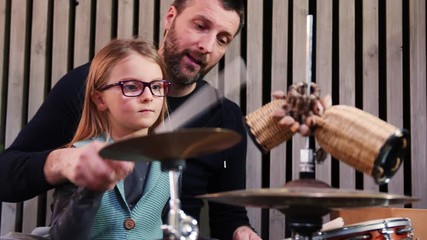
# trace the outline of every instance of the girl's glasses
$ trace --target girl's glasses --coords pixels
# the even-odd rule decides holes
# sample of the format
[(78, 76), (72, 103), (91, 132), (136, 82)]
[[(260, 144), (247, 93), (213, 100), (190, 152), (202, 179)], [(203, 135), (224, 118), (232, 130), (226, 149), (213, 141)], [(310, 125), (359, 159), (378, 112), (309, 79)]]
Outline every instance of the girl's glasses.
[(136, 97), (142, 95), (146, 87), (148, 87), (153, 96), (162, 97), (167, 96), (170, 86), (170, 81), (164, 80), (154, 80), (150, 82), (145, 82), (137, 80), (126, 80), (124, 81), (120, 81), (116, 83), (106, 85), (100, 88), (99, 91), (103, 91), (116, 86), (120, 86), (122, 90), (122, 95), (129, 97)]

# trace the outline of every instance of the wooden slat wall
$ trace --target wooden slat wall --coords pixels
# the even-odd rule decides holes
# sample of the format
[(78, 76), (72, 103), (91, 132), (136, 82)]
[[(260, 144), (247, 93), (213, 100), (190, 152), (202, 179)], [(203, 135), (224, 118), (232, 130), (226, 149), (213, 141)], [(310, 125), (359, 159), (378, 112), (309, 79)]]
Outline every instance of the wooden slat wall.
[[(402, 32), (402, 18), (401, 11), (402, 7), (399, 0), (394, 0), (386, 5), (385, 25), (386, 29), (386, 35), (385, 42), (387, 46), (386, 50), (386, 64), (385, 64), (387, 83), (387, 88), (385, 92), (387, 97), (387, 115), (386, 117), (387, 121), (396, 126), (403, 126), (403, 120), (404, 112), (403, 99), (404, 95), (403, 90), (403, 78), (402, 69), (403, 61), (402, 46), (403, 40), (401, 32)], [(392, 181), (389, 185), (389, 192), (396, 194), (404, 194), (404, 176), (403, 171), (400, 171), (395, 174)]]
[[(262, 48), (263, 44), (263, 8), (264, 4), (263, 1), (248, 1), (247, 8), (247, 12), (248, 16), (247, 21), (247, 38), (252, 40), (246, 42), (247, 46), (246, 52), (247, 58), (246, 60), (247, 64), (247, 96), (251, 96), (245, 100), (247, 100), (246, 111), (250, 112), (254, 111), (262, 106), (262, 92), (263, 84), (269, 81), (263, 78), (262, 73), (262, 58), (264, 53)], [(248, 139), (247, 174), (247, 188), (261, 188), (261, 177), (262, 167), (261, 154), (253, 143)], [(248, 211), (248, 215), (252, 222), (254, 228), (260, 231), (261, 227), (261, 213), (259, 209), (250, 208)], [(249, 16), (257, 16), (256, 18)]]
[[(363, 38), (362, 54), (363, 54), (362, 60), (363, 68), (362, 66), (363, 82), (363, 109), (368, 112), (376, 116), (379, 116), (378, 111), (379, 104), (378, 99), (378, 88), (379, 90), (378, 81), (378, 62), (379, 58), (378, 49), (378, 28), (379, 24), (378, 17), (378, 1), (364, 1), (363, 3)], [(378, 187), (370, 176), (364, 175), (364, 189), (369, 190), (378, 190)]]
[(92, 14), (91, 10), (91, 0), (79, 0), (78, 5), (75, 9), (75, 29), (79, 29), (74, 31), (74, 37), (73, 66), (79, 66), (89, 61), (91, 57), (91, 18)]
[[(351, 106), (355, 106), (355, 38), (355, 0), (349, 0), (344, 2), (340, 1), (338, 5), (339, 10), (338, 29), (339, 38), (338, 43), (339, 58), (338, 67), (332, 69), (339, 72), (338, 87), (339, 85), (338, 95), (339, 95), (337, 103)], [(353, 168), (344, 164), (340, 164), (340, 170), (339, 187), (349, 189), (355, 188), (355, 172)]]
[[(271, 90), (284, 90), (292, 83), (306, 79), (306, 17), (309, 13), (314, 16), (313, 63), (312, 80), (321, 85), (322, 95), (332, 94), (334, 104), (344, 104), (358, 107), (397, 126), (409, 129), (411, 133), (411, 155), (405, 161), (403, 166), (388, 185), (380, 187), (374, 183), (371, 177), (360, 173), (338, 160), (329, 157), (322, 163), (316, 165), (316, 178), (335, 187), (378, 191), (415, 196), (422, 200), (409, 207), (427, 208), (426, 174), (427, 164), (427, 150), (426, 21), (426, 4), (424, 0), (366, 0), (362, 1), (348, 0), (289, 0), (247, 1), (247, 15), (245, 28), (232, 43), (224, 59), (205, 77), (225, 95), (240, 105), (245, 114), (256, 110), (271, 100)], [(163, 36), (163, 18), (172, 0), (147, 1), (143, 0), (81, 0), (77, 1), (63, 0), (0, 0), (0, 131), (0, 144), (9, 146), (20, 130), (35, 113), (52, 86), (69, 70), (86, 62), (112, 38), (138, 36), (157, 43)], [(282, 144), (264, 156), (249, 140), (247, 164), (247, 188), (279, 187), (288, 181), (299, 178), (299, 167), (300, 149), (306, 146), (306, 139), (297, 135), (290, 141)], [(29, 232), (35, 227), (49, 223), (50, 211), (46, 203), (51, 201), (51, 193), (20, 203), (1, 203), (0, 234), (15, 231)], [(255, 229), (266, 239), (280, 239), (289, 233), (285, 227), (286, 217), (275, 209), (267, 210), (248, 208), (249, 216)], [(203, 233), (209, 232), (206, 226), (201, 226)], [(206, 225), (206, 219), (202, 219), (202, 225)]]
[(412, 186), (411, 193), (416, 196), (422, 199), (413, 205), (417, 208), (427, 208), (427, 192), (425, 188), (427, 181), (427, 176), (425, 172), (427, 168), (427, 129), (426, 125), (427, 119), (426, 76), (426, 2), (422, 0), (413, 0), (409, 2), (409, 72), (410, 92), (405, 94), (405, 98), (410, 97), (410, 120), (412, 139), (411, 137), (412, 157), (410, 161), (411, 166), (410, 170), (412, 173), (411, 178)]
[[(272, 3), (272, 27), (271, 48), (274, 49), (276, 54), (270, 54), (266, 56), (271, 55), (271, 89), (286, 89), (288, 82), (286, 78), (288, 70), (288, 51), (287, 47), (288, 41), (288, 23), (289, 1), (285, 0), (274, 0)], [(270, 154), (270, 166), (269, 171), (272, 175), (269, 177), (270, 183), (270, 187), (281, 187), (286, 181), (286, 155), (287, 148), (286, 147), (286, 143), (282, 143), (281, 145), (273, 149)], [(269, 227), (267, 228), (270, 234), (269, 239), (278, 239), (282, 238), (285, 231), (285, 216), (278, 211), (273, 209), (269, 211)]]
[[(6, 113), (5, 112), (5, 104), (4, 104), (6, 97), (3, 93), (6, 91), (5, 88), (6, 87), (3, 80), (5, 75), (4, 72), (4, 67), (0, 67), (0, 75), (2, 78), (0, 81), (0, 94), (1, 92), (0, 99), (0, 133), (1, 131), (0, 138), (0, 150), (1, 152), (4, 147), (5, 137), (3, 133), (5, 132), (5, 127), (4, 118)], [(6, 1), (0, 1), (0, 27), (0, 41), (0, 53), (4, 54), (5, 52), (5, 43), (6, 41), (5, 32), (6, 28), (2, 26), (6, 26)], [(0, 203), (0, 227), (1, 227), (3, 222), (2, 219), (2, 207), (4, 203)], [(5, 66), (4, 58), (0, 56), (0, 66)], [(1, 233), (1, 229), (0, 230), (0, 235)]]
[[(315, 49), (316, 59), (315, 58), (316, 66), (315, 70), (316, 81), (322, 88), (322, 94), (332, 94), (332, 49), (333, 45), (332, 36), (332, 29), (333, 25), (332, 18), (333, 16), (332, 1), (328, 0), (322, 0), (318, 2), (316, 10), (317, 14), (316, 39)], [(328, 156), (323, 163), (316, 166), (316, 178), (332, 186), (331, 158), (328, 154)]]
[[(13, 1), (10, 11), (10, 33), (8, 33), (10, 38), (10, 45), (3, 48), (9, 48), (9, 56), (8, 60), (9, 68), (5, 70), (8, 76), (7, 91), (6, 117), (5, 128), (5, 146), (9, 145), (17, 134), (22, 126), (22, 119), (25, 118), (24, 103), (23, 95), (27, 80), (25, 73), (25, 61), (26, 43), (25, 41), (28, 27), (27, 24), (27, 9), (22, 7), (26, 5), (26, 0), (19, 0), (17, 1)], [(18, 208), (15, 208), (15, 204), (7, 203), (2, 203), (2, 230), (5, 228), (14, 229), (15, 217), (16, 213), (19, 213), (22, 208), (22, 204), (18, 204)]]

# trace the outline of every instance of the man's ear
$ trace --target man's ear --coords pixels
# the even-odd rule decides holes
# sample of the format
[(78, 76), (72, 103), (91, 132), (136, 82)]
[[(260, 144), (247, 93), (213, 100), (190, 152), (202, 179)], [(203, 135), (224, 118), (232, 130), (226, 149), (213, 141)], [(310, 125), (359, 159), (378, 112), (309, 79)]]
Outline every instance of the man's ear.
[(164, 26), (164, 30), (167, 31), (169, 30), (171, 26), (177, 15), (177, 11), (175, 7), (176, 6), (170, 6), (167, 13), (165, 17)]
[(96, 106), (98, 110), (99, 111), (103, 111), (107, 110), (107, 106), (105, 102), (104, 103), (103, 95), (98, 91), (93, 91), (90, 96), (92, 101)]

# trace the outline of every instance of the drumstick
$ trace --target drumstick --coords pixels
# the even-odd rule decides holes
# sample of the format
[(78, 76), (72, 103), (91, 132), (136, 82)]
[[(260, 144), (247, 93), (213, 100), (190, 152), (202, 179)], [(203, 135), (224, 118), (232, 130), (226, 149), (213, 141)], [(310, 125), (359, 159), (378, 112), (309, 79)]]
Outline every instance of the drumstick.
[(321, 231), (325, 231), (329, 230), (343, 227), (345, 225), (342, 217), (339, 217), (332, 220), (323, 224), (322, 227)]
[(190, 98), (176, 110), (169, 117), (165, 119), (164, 123), (158, 126), (155, 130), (156, 133), (160, 133), (170, 131), (172, 131), (181, 127), (204, 112), (220, 100), (219, 96), (215, 90), (205, 85), (194, 95)]
[[(165, 119), (164, 123), (158, 126), (155, 130), (156, 133), (160, 133), (164, 132), (173, 131), (180, 128), (206, 111), (215, 104), (219, 103), (224, 96), (220, 91), (216, 91), (212, 88), (205, 85), (192, 96), (177, 109), (171, 115)], [(224, 68), (236, 66), (236, 64), (240, 64), (240, 68), (243, 76), (245, 76), (246, 66), (242, 58), (240, 57), (235, 59), (229, 64)], [(233, 95), (246, 85), (246, 78), (243, 83), (227, 91), (226, 95)], [(219, 76), (223, 75), (224, 70), (219, 72)]]

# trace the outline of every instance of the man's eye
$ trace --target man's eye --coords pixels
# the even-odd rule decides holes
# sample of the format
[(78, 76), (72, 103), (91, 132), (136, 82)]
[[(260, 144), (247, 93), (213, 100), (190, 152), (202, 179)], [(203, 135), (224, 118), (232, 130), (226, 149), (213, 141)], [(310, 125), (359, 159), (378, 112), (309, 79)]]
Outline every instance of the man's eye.
[(203, 24), (195, 23), (195, 28), (199, 30), (204, 30), (205, 28), (205, 26)]
[(229, 42), (227, 38), (225, 37), (219, 37), (217, 40), (220, 45), (227, 45)]

